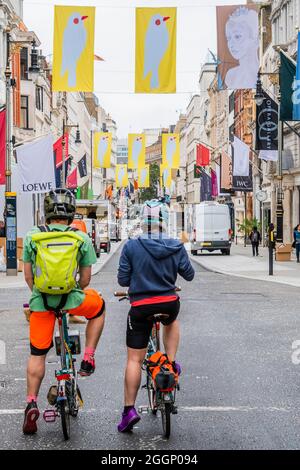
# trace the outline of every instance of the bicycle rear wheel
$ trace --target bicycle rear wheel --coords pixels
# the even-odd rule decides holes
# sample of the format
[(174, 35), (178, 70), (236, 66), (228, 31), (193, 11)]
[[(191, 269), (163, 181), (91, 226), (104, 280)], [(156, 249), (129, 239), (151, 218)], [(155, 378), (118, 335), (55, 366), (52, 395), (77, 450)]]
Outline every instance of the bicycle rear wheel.
[(70, 417), (68, 404), (67, 400), (63, 400), (59, 402), (58, 407), (59, 412), (61, 417), (61, 421), (63, 433), (65, 440), (69, 440), (70, 438)]
[(170, 437), (171, 429), (171, 404), (166, 403), (162, 408), (161, 411), (162, 419), (162, 423), (164, 435), (165, 438), (169, 438)]

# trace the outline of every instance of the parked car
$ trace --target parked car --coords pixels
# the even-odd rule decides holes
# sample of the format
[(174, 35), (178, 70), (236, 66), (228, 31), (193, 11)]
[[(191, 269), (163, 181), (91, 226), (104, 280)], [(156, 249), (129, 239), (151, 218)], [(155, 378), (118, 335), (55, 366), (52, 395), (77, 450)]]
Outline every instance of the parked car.
[(218, 250), (225, 255), (230, 255), (232, 239), (232, 235), (230, 215), (228, 206), (225, 204), (220, 204), (216, 202), (201, 202), (203, 203), (193, 205), (193, 210), (192, 223), (193, 231), (191, 235), (191, 254), (196, 255), (198, 251), (202, 251), (205, 250), (211, 252)]
[(92, 219), (84, 218), (83, 220), (86, 225), (88, 235), (89, 235), (92, 241), (95, 251), (97, 257), (99, 258), (101, 253), (100, 239), (100, 235), (99, 224), (96, 219)]
[(100, 245), (100, 247), (104, 252), (109, 253), (111, 249), (111, 243), (109, 235), (108, 223), (106, 222), (99, 222)]

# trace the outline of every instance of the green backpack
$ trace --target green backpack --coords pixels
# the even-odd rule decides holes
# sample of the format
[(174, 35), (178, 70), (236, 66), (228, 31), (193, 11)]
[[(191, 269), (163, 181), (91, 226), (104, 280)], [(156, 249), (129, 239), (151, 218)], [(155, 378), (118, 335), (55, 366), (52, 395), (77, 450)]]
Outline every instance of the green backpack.
[(43, 294), (57, 295), (68, 294), (76, 287), (76, 277), (78, 270), (78, 263), (79, 251), (84, 241), (83, 237), (76, 233), (76, 231), (70, 227), (65, 231), (51, 231), (48, 226), (39, 226), (40, 232), (32, 235), (32, 247), (36, 255), (34, 282), (35, 287)]

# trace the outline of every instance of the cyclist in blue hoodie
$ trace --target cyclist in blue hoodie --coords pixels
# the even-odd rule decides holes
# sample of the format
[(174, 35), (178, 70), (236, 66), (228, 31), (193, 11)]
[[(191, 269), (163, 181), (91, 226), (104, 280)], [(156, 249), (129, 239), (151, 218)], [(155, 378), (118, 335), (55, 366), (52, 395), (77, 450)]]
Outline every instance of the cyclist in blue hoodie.
[(182, 242), (168, 237), (166, 233), (169, 217), (169, 210), (167, 204), (155, 199), (145, 203), (142, 210), (142, 223), (143, 235), (126, 243), (121, 254), (118, 272), (118, 282), (123, 287), (129, 287), (128, 291), (131, 305), (127, 323), (127, 342), (128, 356), (125, 377), (125, 405), (121, 421), (117, 427), (120, 432), (129, 431), (141, 419), (135, 408), (135, 403), (141, 380), (141, 368), (146, 352), (152, 325), (148, 318), (157, 313), (167, 314), (168, 318), (163, 321), (163, 338), (166, 353), (175, 370), (179, 375), (181, 371), (180, 365), (174, 361), (179, 343), (179, 324), (177, 320), (180, 307), (179, 298), (175, 290), (177, 275), (181, 275), (186, 281), (192, 281), (195, 273), (184, 246)]

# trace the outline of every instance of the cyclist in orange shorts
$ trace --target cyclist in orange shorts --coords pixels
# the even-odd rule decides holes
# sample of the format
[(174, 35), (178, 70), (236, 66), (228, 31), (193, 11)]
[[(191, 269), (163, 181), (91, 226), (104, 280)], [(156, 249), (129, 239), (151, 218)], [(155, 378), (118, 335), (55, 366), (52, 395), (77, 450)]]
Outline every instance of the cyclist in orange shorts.
[[(53, 345), (53, 336), (55, 324), (55, 315), (51, 308), (63, 308), (71, 315), (84, 316), (88, 321), (86, 332), (86, 345), (84, 355), (79, 373), (84, 376), (88, 376), (95, 372), (95, 351), (104, 326), (105, 314), (105, 302), (98, 292), (93, 289), (87, 288), (91, 279), (91, 267), (96, 261), (96, 255), (89, 236), (81, 231), (75, 231), (82, 239), (82, 243), (78, 252), (77, 262), (79, 278), (76, 286), (67, 296), (42, 294), (34, 284), (34, 277), (36, 273), (36, 248), (32, 238), (35, 234), (45, 230), (53, 232), (66, 232), (70, 230), (69, 226), (73, 220), (76, 208), (76, 201), (72, 192), (64, 189), (58, 189), (46, 195), (44, 203), (45, 218), (47, 225), (43, 227), (35, 227), (27, 234), (24, 246), (24, 253), (23, 258), (25, 279), (32, 292), (30, 303), (30, 344), (31, 354), (28, 362), (27, 375), (27, 405), (24, 419), (23, 430), (24, 434), (34, 434), (37, 430), (36, 422), (39, 416), (39, 412), (37, 404), (37, 399), (40, 387), (45, 374), (45, 357)], [(64, 305), (60, 304), (64, 301)]]

